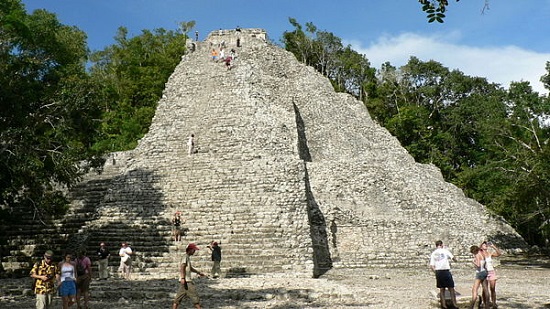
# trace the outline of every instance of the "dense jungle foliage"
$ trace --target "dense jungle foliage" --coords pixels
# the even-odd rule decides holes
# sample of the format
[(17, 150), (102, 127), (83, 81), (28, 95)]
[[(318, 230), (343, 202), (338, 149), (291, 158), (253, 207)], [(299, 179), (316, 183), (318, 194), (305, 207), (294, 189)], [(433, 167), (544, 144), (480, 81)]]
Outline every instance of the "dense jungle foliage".
[(91, 168), (101, 169), (105, 152), (132, 149), (148, 129), (165, 83), (184, 53), (186, 34), (193, 26), (195, 22), (181, 23), (181, 29), (177, 31), (158, 29), (153, 31), (145, 30), (138, 36), (128, 38), (126, 29), (121, 27), (115, 37), (116, 43), (100, 51), (89, 52), (86, 41), (86, 34), (74, 27), (62, 25), (54, 14), (41, 9), (28, 14), (19, 0), (8, 0), (0, 2), (0, 121), (0, 224), (18, 217), (14, 210), (33, 211), (37, 219), (52, 215), (62, 216), (68, 204), (62, 190), (72, 185)]
[[(120, 28), (113, 44), (100, 51), (89, 52), (86, 42), (86, 34), (74, 27), (62, 25), (53, 14), (40, 9), (28, 15), (19, 0), (6, 0), (0, 3), (0, 144), (0, 224), (4, 224), (17, 209), (32, 209), (38, 218), (48, 215), (63, 215), (67, 203), (61, 189), (73, 185), (89, 168), (101, 168), (103, 155), (107, 152), (132, 149), (148, 129), (165, 83), (185, 51), (185, 41), (195, 22), (182, 23), (177, 31), (161, 29), (143, 30), (140, 35), (129, 38), (125, 28)], [(446, 180), (462, 188), (466, 194), (484, 204), (507, 220), (532, 244), (545, 245), (550, 233), (550, 155), (548, 118), (550, 105), (548, 97), (535, 93), (527, 82), (512, 83), (507, 90), (480, 77), (470, 77), (457, 70), (451, 70), (434, 61), (423, 62), (413, 56), (404, 67), (397, 68), (386, 62), (379, 70), (372, 68), (367, 57), (342, 44), (342, 40), (330, 32), (320, 31), (310, 22), (303, 26), (293, 19), (289, 21), (294, 29), (283, 34), (282, 44), (301, 61), (313, 67), (330, 79), (336, 90), (349, 93), (365, 103), (372, 117), (396, 136), (418, 162), (434, 164), (440, 168)], [(549, 73), (540, 79), (550, 89), (550, 61), (545, 68)]]

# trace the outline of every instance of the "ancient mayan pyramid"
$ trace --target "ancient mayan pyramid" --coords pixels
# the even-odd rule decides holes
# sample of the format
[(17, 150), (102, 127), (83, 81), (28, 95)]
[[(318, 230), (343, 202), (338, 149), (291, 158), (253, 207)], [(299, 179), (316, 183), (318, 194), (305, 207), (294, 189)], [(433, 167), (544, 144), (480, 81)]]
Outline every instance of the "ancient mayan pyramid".
[[(416, 163), (395, 138), (372, 120), (363, 104), (349, 95), (335, 92), (329, 81), (313, 69), (298, 62), (292, 54), (268, 42), (265, 31), (258, 29), (213, 31), (204, 42), (186, 42), (194, 51), (184, 56), (167, 83), (149, 131), (133, 151), (111, 154), (102, 176), (90, 175), (74, 194), (73, 208), (86, 207), (89, 214), (79, 232), (91, 250), (100, 241), (108, 241), (113, 251), (123, 241), (129, 242), (139, 253), (138, 272), (145, 276), (176, 277), (177, 257), (182, 252), (183, 244), (174, 244), (170, 239), (170, 218), (175, 211), (181, 211), (188, 230), (183, 243), (194, 242), (203, 248), (213, 240), (220, 242), (223, 249), (222, 271), (228, 274), (283, 272), (310, 273), (317, 277), (330, 268), (347, 267), (425, 267), (436, 240), (441, 239), (458, 255), (469, 256), (468, 247), (490, 237), (509, 251), (525, 248), (525, 242), (505, 221), (488, 213), (485, 207), (465, 197), (460, 189), (444, 181), (437, 167)], [(222, 62), (214, 62), (210, 56), (211, 49), (219, 47), (223, 43), (229, 49), (234, 48), (238, 54), (229, 71)], [(196, 136), (198, 152), (188, 156), (186, 142), (190, 133)], [(197, 261), (209, 264), (208, 250), (199, 250)]]

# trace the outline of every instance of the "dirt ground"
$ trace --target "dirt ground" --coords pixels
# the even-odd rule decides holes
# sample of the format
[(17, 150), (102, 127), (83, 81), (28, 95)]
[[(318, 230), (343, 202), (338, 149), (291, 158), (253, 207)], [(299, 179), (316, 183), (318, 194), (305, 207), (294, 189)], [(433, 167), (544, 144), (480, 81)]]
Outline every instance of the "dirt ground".
[[(201, 297), (203, 308), (278, 308), (378, 308), (415, 309), (438, 308), (434, 275), (428, 270), (348, 269), (346, 270), (332, 270), (320, 279), (269, 275), (240, 278), (198, 279), (196, 283)], [(547, 264), (528, 261), (515, 261), (514, 263), (501, 265), (497, 270), (497, 302), (500, 308), (550, 308), (550, 268)], [(177, 287), (175, 280), (137, 280), (127, 281), (112, 279), (108, 281), (93, 281), (92, 286), (92, 300), (89, 309), (112, 308), (131, 308), (150, 309), (169, 308)], [(0, 308), (20, 309), (34, 308), (34, 299), (30, 291), (25, 291), (19, 296), (14, 290), (25, 289), (28, 284), (28, 279), (0, 279)], [(460, 309), (468, 308), (473, 280), (473, 269), (459, 269), (453, 271)], [(53, 308), (61, 308), (61, 301), (57, 297)], [(192, 308), (191, 303), (185, 302), (179, 308)]]

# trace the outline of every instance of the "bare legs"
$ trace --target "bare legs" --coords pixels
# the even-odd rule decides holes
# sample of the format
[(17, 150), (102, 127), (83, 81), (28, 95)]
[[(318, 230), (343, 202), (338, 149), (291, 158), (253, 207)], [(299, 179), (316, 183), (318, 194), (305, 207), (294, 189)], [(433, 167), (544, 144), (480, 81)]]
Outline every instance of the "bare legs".
[(489, 309), (488, 284), (487, 280), (482, 280), (476, 279), (472, 288), (472, 298), (470, 308), (473, 309), (477, 300), (478, 296), (478, 290), (480, 285), (482, 286), (482, 290), (483, 290), (482, 294), (484, 306), (487, 309)]
[[(445, 288), (440, 288), (440, 303), (443, 308), (447, 308), (446, 305), (445, 292)], [(455, 308), (459, 308), (458, 307), (456, 300), (456, 293), (454, 288), (448, 288), (450, 293), (452, 303)]]

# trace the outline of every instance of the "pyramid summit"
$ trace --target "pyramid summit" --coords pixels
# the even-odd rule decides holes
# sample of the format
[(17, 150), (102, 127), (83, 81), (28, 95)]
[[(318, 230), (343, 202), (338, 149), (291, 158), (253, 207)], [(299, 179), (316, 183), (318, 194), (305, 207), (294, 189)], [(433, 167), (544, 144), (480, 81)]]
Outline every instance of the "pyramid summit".
[[(268, 41), (266, 32), (261, 29), (214, 30), (205, 41), (186, 41), (192, 51), (184, 56), (167, 83), (148, 132), (133, 151), (113, 153), (107, 161), (102, 175), (90, 175), (72, 191), (72, 216), (81, 218), (81, 224), (68, 238), (76, 239), (91, 250), (101, 241), (110, 242), (112, 249), (122, 242), (127, 242), (140, 253), (135, 272), (144, 277), (176, 277), (178, 257), (187, 243), (194, 242), (202, 249), (213, 240), (218, 241), (224, 252), (222, 272), (229, 274), (296, 272), (319, 276), (332, 268), (379, 267), (425, 267), (436, 240), (441, 239), (459, 256), (469, 257), (468, 247), (489, 238), (511, 253), (527, 247), (522, 238), (503, 220), (490, 214), (484, 206), (466, 197), (460, 189), (445, 181), (437, 167), (417, 163), (388, 131), (374, 122), (362, 102), (347, 94), (335, 92), (329, 80), (311, 68), (297, 61), (293, 55)], [(177, 210), (181, 213), (186, 231), (181, 244), (174, 244), (170, 235), (170, 219)], [(211, 58), (211, 51), (222, 46), (237, 53), (230, 69)], [(199, 250), (197, 264), (209, 265), (208, 250)], [(196, 153), (188, 154), (188, 137), (194, 135)]]

